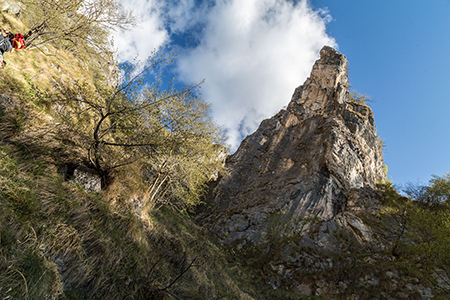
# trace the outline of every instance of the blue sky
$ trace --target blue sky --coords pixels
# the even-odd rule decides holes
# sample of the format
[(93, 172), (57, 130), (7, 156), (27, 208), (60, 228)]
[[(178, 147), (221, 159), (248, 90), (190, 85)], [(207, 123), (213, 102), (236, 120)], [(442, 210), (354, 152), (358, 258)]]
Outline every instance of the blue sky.
[(114, 36), (120, 60), (130, 60), (138, 54), (143, 59), (154, 49), (161, 51), (175, 51), (178, 55), (171, 74), (182, 82), (188, 83), (206, 80), (202, 88), (203, 97), (213, 104), (212, 113), (217, 122), (228, 130), (232, 149), (236, 148), (243, 137), (253, 132), (264, 118), (270, 117), (287, 105), (295, 88), (304, 83), (323, 44), (333, 46), (349, 59), (349, 75), (352, 88), (371, 97), (379, 136), (385, 140), (386, 147), (384, 158), (394, 183), (401, 185), (409, 182), (426, 184), (433, 174), (441, 175), (450, 172), (450, 114), (450, 0), (434, 0), (430, 1), (402, 0), (391, 1), (321, 0), (123, 0), (123, 4), (141, 14), (141, 23), (129, 32)]

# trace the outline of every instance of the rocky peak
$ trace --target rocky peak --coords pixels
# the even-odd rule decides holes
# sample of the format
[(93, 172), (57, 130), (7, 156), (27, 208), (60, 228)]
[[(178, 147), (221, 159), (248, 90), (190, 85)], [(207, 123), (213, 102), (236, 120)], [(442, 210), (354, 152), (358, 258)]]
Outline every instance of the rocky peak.
[(363, 188), (374, 188), (377, 182), (384, 179), (383, 162), (380, 150), (372, 111), (369, 107), (354, 102), (350, 99), (348, 89), (347, 58), (330, 47), (324, 47), (320, 53), (320, 59), (316, 61), (310, 76), (303, 85), (297, 88), (286, 110), (282, 110), (272, 118), (264, 120), (256, 131), (245, 138), (236, 152), (227, 159), (225, 172), (217, 180), (207, 199), (210, 209), (200, 215), (201, 222), (208, 224), (218, 233), (224, 236), (224, 241), (231, 242), (242, 239), (258, 242), (266, 232), (274, 215), (285, 223), (286, 233), (293, 234), (301, 230), (304, 217), (317, 217), (323, 220), (331, 220), (354, 201), (354, 191)]
[(347, 66), (347, 61), (346, 57), (330, 47), (324, 46), (320, 52), (320, 60), (317, 61), (313, 67), (310, 78), (313, 82), (317, 82), (320, 86), (330, 88), (337, 88), (337, 85), (340, 84), (348, 85)]
[(310, 76), (303, 85), (297, 88), (294, 93), (288, 108), (289, 111), (294, 111), (298, 114), (301, 114), (304, 120), (318, 114), (326, 114), (335, 107), (336, 103), (341, 104), (348, 101), (347, 95), (348, 89), (347, 61), (346, 57), (330, 47), (326, 46), (320, 52), (321, 57), (314, 65)]

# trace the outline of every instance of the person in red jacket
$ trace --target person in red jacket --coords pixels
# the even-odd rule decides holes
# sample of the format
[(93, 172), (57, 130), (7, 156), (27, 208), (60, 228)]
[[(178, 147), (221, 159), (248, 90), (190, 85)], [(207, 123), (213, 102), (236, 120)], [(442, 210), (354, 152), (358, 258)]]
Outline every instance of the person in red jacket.
[(6, 62), (4, 60), (4, 54), (8, 52), (13, 52), (15, 48), (16, 49), (21, 49), (25, 46), (24, 39), (23, 35), (19, 33), (15, 34), (13, 34), (7, 29), (1, 28), (0, 41), (0, 68), (2, 68), (6, 66)]

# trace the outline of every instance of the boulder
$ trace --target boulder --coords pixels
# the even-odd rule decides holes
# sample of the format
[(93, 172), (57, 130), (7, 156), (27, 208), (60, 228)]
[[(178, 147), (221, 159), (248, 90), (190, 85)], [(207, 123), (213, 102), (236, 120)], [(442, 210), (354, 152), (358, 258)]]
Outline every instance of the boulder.
[(15, 15), (20, 14), (22, 7), (23, 4), (21, 2), (12, 0), (4, 0), (0, 2), (1, 7), (0, 5), (2, 11), (7, 11), (8, 15), (9, 14)]
[(73, 179), (75, 183), (77, 183), (83, 186), (87, 192), (91, 192), (98, 193), (101, 191), (101, 177), (97, 172), (96, 170), (86, 167), (88, 166), (80, 165), (74, 171), (74, 175)]

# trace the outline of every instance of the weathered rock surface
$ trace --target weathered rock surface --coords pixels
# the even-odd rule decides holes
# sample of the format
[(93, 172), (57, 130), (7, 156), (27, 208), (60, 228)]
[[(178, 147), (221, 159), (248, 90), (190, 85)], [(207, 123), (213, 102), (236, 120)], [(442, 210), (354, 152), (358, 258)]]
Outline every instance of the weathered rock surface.
[(2, 0), (4, 1), (0, 1), (1, 9), (1, 11), (6, 11), (10, 14), (14, 14), (12, 15), (18, 14), (21, 12), (23, 4), (21, 2), (12, 0)]
[[(286, 224), (283, 230), (288, 234), (299, 234), (304, 228), (302, 220), (308, 217), (317, 217), (322, 220), (331, 220), (341, 213), (352, 200), (355, 191), (360, 189), (374, 188), (377, 182), (385, 178), (382, 155), (379, 148), (373, 114), (369, 107), (356, 103), (350, 98), (348, 90), (347, 58), (330, 47), (324, 47), (321, 51), (319, 60), (315, 63), (310, 76), (303, 85), (297, 88), (286, 110), (282, 110), (273, 117), (262, 122), (256, 132), (245, 138), (237, 151), (227, 159), (226, 166), (227, 171), (220, 176), (208, 197), (208, 210), (199, 216), (199, 220), (221, 235), (224, 242), (247, 241), (257, 243), (263, 240), (274, 216)], [(362, 240), (371, 240), (370, 230), (358, 218), (347, 212), (332, 222), (342, 225), (348, 225), (358, 231)]]
[(74, 182), (80, 184), (84, 187), (87, 192), (92, 192), (99, 193), (101, 190), (101, 176), (93, 169), (87, 167), (83, 165), (79, 165), (74, 171)]

